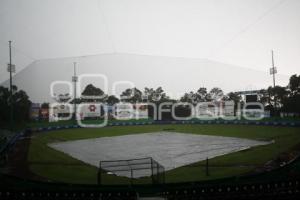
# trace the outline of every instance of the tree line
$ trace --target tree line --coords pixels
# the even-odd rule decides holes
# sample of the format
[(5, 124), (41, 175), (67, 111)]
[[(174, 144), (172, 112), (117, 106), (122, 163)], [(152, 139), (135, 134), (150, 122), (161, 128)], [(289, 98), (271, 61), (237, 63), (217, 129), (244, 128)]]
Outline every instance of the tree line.
[[(231, 100), (235, 102), (235, 104), (239, 103), (243, 103), (242, 95), (238, 92), (230, 92), (225, 94), (221, 88), (215, 87), (210, 90), (204, 87), (200, 87), (198, 90), (185, 93), (178, 99), (173, 99), (168, 96), (162, 87), (155, 88), (151, 88), (145, 87), (143, 91), (135, 87), (126, 89), (121, 93), (120, 98), (113, 95), (107, 95), (100, 89), (91, 84), (87, 85), (81, 95), (90, 96), (102, 96), (103, 98), (95, 100), (93, 99), (76, 99), (76, 103), (87, 102), (103, 102), (112, 105), (121, 101), (124, 102), (134, 103), (145, 102), (160, 103), (168, 101), (171, 102), (186, 102), (196, 104), (200, 102), (217, 101), (221, 101)], [(290, 77), (289, 82), (287, 86), (278, 86), (273, 87), (271, 86), (266, 89), (262, 89), (257, 92), (258, 97), (258, 101), (264, 105), (266, 109), (273, 111), (276, 108), (278, 112), (291, 112), (300, 113), (300, 75), (298, 76), (295, 74)], [(70, 102), (74, 104), (74, 100)]]
[[(157, 104), (164, 102), (186, 102), (194, 104), (201, 102), (212, 101), (231, 100), (235, 102), (235, 104), (244, 103), (241, 94), (237, 92), (230, 92), (225, 94), (221, 88), (215, 87), (210, 90), (204, 87), (200, 87), (199, 90), (187, 92), (178, 99), (173, 99), (168, 96), (162, 87), (154, 88), (150, 88), (146, 87), (142, 90), (135, 87), (124, 90), (121, 94), (119, 98), (113, 95), (104, 94), (103, 91), (92, 84), (88, 84), (85, 88), (82, 93), (86, 98), (77, 98), (70, 101), (71, 104), (78, 103), (99, 102), (111, 105), (121, 102), (137, 103), (142, 102), (149, 102)], [(281, 86), (269, 87), (266, 89), (262, 89), (258, 91), (258, 99), (274, 116), (280, 112), (287, 112), (300, 113), (300, 75), (295, 74), (290, 77), (288, 86)], [(11, 100), (9, 89), (2, 86), (0, 86), (0, 125), (7, 124), (9, 121), (10, 106), (12, 101), (14, 108), (14, 121), (19, 122), (28, 121), (31, 103), (28, 96), (24, 90), (18, 90), (16, 86), (13, 86), (13, 95)], [(59, 94), (56, 100), (59, 102), (67, 102), (72, 98), (67, 94)], [(44, 108), (48, 108), (49, 103), (43, 103), (41, 107)], [(88, 98), (90, 96), (95, 96), (102, 97), (96, 99)]]

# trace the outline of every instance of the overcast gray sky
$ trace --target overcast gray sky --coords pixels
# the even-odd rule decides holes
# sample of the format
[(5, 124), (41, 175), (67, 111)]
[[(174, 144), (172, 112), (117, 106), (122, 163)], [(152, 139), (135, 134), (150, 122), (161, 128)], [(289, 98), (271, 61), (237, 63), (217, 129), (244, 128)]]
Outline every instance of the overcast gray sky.
[[(58, 58), (119, 53), (133, 55), (141, 55), (184, 58), (203, 59), (260, 71), (267, 74), (271, 63), (270, 49), (274, 49), (275, 55), (275, 63), (280, 74), (284, 75), (299, 74), (300, 64), (299, 54), (300, 50), (300, 1), (296, 0), (87, 0), (0, 0), (0, 82), (5, 81), (8, 77), (6, 70), (6, 65), (8, 61), (8, 40), (13, 40), (13, 61), (19, 72), (27, 66), (31, 66), (34, 61), (52, 58)], [(243, 76), (231, 71), (223, 76)], [(176, 86), (171, 83), (167, 86), (176, 92)], [(110, 69), (106, 69), (100, 72), (111, 74)], [(287, 84), (287, 79), (283, 80), (278, 84)], [(246, 87), (247, 83), (241, 80), (240, 84)], [(173, 66), (160, 66), (171, 70)], [(128, 78), (132, 72), (124, 72)], [(51, 71), (51, 66), (42, 72)], [(272, 81), (266, 80), (266, 85)], [(228, 90), (235, 89), (234, 85)]]

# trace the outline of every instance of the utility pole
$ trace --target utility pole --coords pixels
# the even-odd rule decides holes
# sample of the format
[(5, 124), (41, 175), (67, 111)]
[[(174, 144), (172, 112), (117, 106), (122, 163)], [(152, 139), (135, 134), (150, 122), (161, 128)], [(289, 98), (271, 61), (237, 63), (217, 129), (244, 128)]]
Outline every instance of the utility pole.
[(77, 96), (76, 94), (77, 90), (77, 86), (78, 76), (76, 74), (76, 64), (78, 63), (74, 62), (73, 65), (74, 63), (74, 74), (72, 78), (72, 82), (74, 83), (74, 119), (76, 122), (76, 115), (77, 111), (76, 104), (76, 96)]
[(13, 119), (14, 121), (13, 112), (14, 108), (13, 107), (13, 92), (12, 77), (12, 73), (16, 72), (15, 71), (15, 65), (12, 64), (12, 58), (11, 45), (11, 41), (9, 41), (9, 63), (7, 69), (8, 73), (9, 71), (10, 79), (10, 131), (13, 131)]
[[(275, 67), (274, 60), (274, 55), (273, 50), (271, 50), (272, 60), (272, 68), (270, 68), (270, 74), (273, 75), (273, 87), (275, 90), (275, 84), (276, 86), (275, 81), (275, 75), (277, 72), (277, 68)], [(274, 109), (276, 113), (277, 107), (276, 96), (274, 93)]]

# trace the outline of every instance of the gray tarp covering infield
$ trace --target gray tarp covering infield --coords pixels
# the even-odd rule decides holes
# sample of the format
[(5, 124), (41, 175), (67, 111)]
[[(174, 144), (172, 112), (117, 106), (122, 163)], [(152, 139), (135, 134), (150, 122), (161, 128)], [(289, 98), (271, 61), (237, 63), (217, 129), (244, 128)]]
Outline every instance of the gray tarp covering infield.
[[(105, 137), (72, 141), (47, 144), (52, 147), (86, 163), (99, 167), (99, 161), (114, 160), (122, 160), (140, 158), (151, 157), (163, 166), (164, 166), (166, 171), (203, 160), (230, 153), (242, 150), (259, 145), (265, 145), (271, 142), (267, 142), (245, 139), (231, 137), (213, 136), (189, 134), (172, 132), (155, 132), (151, 133), (137, 134), (111, 137)], [(147, 173), (140, 172), (134, 176), (136, 177), (147, 176)], [(115, 174), (127, 176), (125, 173), (117, 173)]]

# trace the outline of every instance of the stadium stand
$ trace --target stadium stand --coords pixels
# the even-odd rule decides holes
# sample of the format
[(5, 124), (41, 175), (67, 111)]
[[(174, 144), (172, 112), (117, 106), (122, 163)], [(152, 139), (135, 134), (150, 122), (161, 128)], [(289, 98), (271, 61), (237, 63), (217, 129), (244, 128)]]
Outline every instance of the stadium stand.
[[(19, 180), (18, 186), (13, 189), (6, 186), (0, 188), (0, 199), (71, 199), (87, 199), (89, 200), (100, 199), (104, 200), (109, 199), (115, 200), (119, 199), (126, 200), (136, 200), (143, 192), (147, 191), (148, 195), (152, 192), (153, 195), (164, 197), (165, 199), (172, 200), (183, 200), (206, 199), (299, 199), (299, 180), (271, 181), (244, 184), (232, 183), (234, 184), (216, 184), (206, 185), (197, 184), (193, 185), (189, 184), (173, 185), (165, 185), (164, 187), (154, 188), (143, 186), (129, 187), (131, 188), (121, 187), (97, 187), (94, 185), (87, 186), (79, 185), (56, 184), (42, 183)], [(17, 178), (8, 177), (0, 177), (7, 180), (10, 178), (16, 183)], [(26, 182), (28, 188), (19, 187)]]

